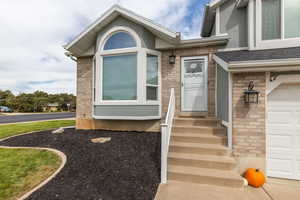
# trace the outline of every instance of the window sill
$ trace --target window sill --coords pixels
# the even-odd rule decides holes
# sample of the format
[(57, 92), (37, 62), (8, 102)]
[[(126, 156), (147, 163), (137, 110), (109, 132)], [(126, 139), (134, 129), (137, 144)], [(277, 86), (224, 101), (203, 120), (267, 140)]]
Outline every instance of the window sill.
[(110, 101), (109, 102), (105, 102), (95, 103), (92, 105), (96, 106), (109, 105), (113, 106), (114, 105), (118, 106), (121, 105), (138, 105), (136, 106), (141, 105), (160, 105), (160, 101), (149, 101), (140, 103), (138, 102), (127, 102), (123, 101), (125, 102), (120, 101), (116, 102)]
[(97, 116), (93, 115), (94, 120), (95, 119), (104, 120), (138, 120), (136, 121), (141, 120), (160, 120), (161, 118), (161, 116), (141, 116), (143, 117), (139, 116), (140, 117), (132, 116)]

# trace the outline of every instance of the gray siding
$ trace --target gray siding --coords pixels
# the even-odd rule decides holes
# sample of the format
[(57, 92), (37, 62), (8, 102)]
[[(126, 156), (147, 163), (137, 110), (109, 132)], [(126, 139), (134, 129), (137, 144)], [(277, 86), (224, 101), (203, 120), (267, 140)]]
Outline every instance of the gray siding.
[(142, 117), (155, 116), (159, 116), (159, 105), (96, 105), (98, 106), (94, 106), (94, 115), (97, 116), (115, 117), (115, 116)]
[(228, 43), (226, 48), (232, 48), (247, 47), (248, 45), (248, 25), (247, 8), (236, 8), (235, 5), (235, 0), (229, 0), (220, 7), (220, 32), (223, 33), (228, 33), (231, 38)]
[(228, 78), (228, 72), (223, 69), (222, 67), (218, 66), (217, 67), (217, 117), (222, 120), (228, 122), (228, 117), (229, 97)]
[(128, 20), (123, 17), (117, 17), (117, 18), (104, 28), (98, 33), (97, 42), (97, 49), (99, 48), (99, 44), (102, 37), (107, 31), (112, 28), (118, 26), (124, 26), (133, 29), (139, 36), (142, 42), (142, 47), (150, 49), (154, 49), (155, 47), (155, 36), (149, 31), (142, 26)]

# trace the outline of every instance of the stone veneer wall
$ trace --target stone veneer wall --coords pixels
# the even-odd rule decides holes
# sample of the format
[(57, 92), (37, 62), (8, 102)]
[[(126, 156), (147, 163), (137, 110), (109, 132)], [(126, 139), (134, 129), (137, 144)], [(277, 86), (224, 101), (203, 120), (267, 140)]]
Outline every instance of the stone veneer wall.
[(169, 57), (173, 52), (170, 50), (162, 51), (162, 89), (161, 87), (162, 93), (162, 110), (163, 116), (167, 112), (168, 104), (170, 93), (170, 88), (175, 88), (176, 102), (176, 111), (178, 114), (181, 110), (181, 57), (198, 56), (208, 56), (208, 116), (215, 116), (215, 63), (212, 58), (212, 55), (217, 51), (217, 47), (199, 47), (197, 48), (179, 49), (175, 50), (176, 60), (176, 64), (173, 65), (169, 64)]
[[(248, 73), (234, 73), (232, 78), (233, 80), (233, 100), (232, 104), (233, 108), (233, 154), (239, 161), (240, 172), (243, 172), (246, 167), (251, 167), (265, 169), (266, 140), (265, 119), (266, 113), (265, 109), (266, 107), (265, 103), (266, 95), (265, 91), (266, 89), (266, 72), (250, 72)], [(258, 104), (252, 104), (246, 105), (244, 102), (244, 90), (248, 88), (248, 85), (251, 80), (256, 84), (254, 89), (260, 92)]]

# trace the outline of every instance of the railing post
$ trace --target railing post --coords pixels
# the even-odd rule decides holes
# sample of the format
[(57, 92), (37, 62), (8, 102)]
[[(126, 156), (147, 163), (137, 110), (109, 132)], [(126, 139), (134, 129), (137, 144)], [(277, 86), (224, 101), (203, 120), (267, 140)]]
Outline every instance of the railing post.
[(162, 124), (161, 127), (161, 183), (165, 184), (167, 181), (167, 149), (166, 151), (167, 145), (168, 129), (167, 124)]

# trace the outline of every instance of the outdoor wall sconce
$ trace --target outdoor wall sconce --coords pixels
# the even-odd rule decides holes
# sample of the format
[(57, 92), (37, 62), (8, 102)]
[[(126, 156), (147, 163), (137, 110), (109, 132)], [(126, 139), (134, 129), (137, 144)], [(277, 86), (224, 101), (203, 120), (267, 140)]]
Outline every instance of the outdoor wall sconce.
[(172, 65), (176, 63), (176, 56), (174, 52), (174, 49), (172, 52), (172, 55), (169, 56), (169, 64), (173, 64)]
[(254, 103), (258, 104), (259, 92), (255, 90), (254, 89), (254, 82), (252, 81), (251, 80), (248, 86), (248, 91), (247, 89), (244, 93), (244, 100), (245, 104), (249, 104)]

